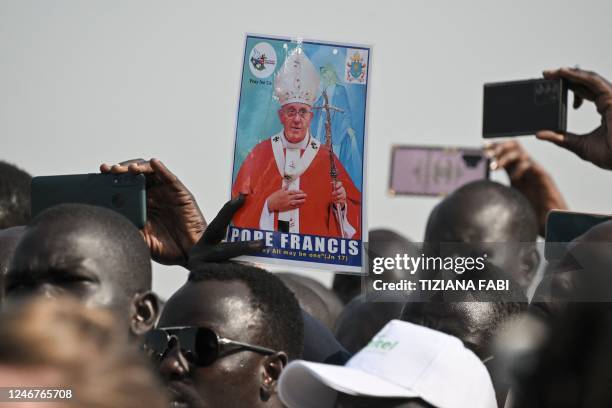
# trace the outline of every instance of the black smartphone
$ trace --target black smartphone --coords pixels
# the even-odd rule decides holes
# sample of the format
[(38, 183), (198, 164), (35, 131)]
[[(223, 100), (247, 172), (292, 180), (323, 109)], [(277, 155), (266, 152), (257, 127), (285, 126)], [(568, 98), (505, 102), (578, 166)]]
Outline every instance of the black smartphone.
[(480, 148), (441, 147), (423, 146), (395, 146), (392, 150), (389, 190), (392, 195), (407, 195), (442, 196), (450, 193), (459, 187), (469, 182), (489, 178), (489, 160)]
[(567, 85), (562, 79), (531, 79), (518, 81), (493, 83), (484, 84), (483, 109), (483, 138), (489, 138), (527, 135), (531, 135), (540, 130), (552, 130), (558, 132), (565, 132), (567, 119)]
[(601, 223), (612, 220), (612, 215), (582, 213), (567, 211), (553, 210), (548, 215), (546, 224), (545, 241), (545, 258), (548, 260), (557, 260), (563, 257), (568, 243), (587, 232), (588, 230)]
[(77, 174), (75, 175), (65, 175), (33, 177), (31, 185), (31, 208), (33, 217), (46, 209), (55, 205), (66, 203), (79, 203), (99, 206), (111, 209), (123, 215), (139, 228), (143, 228), (146, 222), (146, 183), (144, 175), (122, 174), (118, 175), (112, 174)]

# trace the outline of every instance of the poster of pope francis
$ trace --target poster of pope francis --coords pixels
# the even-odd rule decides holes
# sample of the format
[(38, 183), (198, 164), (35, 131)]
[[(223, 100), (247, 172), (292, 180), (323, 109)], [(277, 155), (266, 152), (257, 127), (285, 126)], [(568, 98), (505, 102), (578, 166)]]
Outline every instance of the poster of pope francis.
[(246, 39), (235, 142), (231, 196), (245, 195), (244, 205), (234, 216), (228, 234), (229, 242), (264, 239), (267, 247), (257, 256), (259, 262), (288, 264), (340, 271), (362, 271), (362, 238), (364, 231), (364, 170), (367, 90), (370, 47), (247, 35)]

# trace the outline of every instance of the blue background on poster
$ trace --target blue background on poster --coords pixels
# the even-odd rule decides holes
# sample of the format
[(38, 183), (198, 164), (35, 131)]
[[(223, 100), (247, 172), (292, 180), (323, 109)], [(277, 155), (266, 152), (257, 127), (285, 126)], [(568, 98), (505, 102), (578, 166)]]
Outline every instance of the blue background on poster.
[[(296, 47), (297, 43), (286, 40), (248, 36), (246, 44), (243, 67), (232, 182), (233, 182), (243, 161), (255, 145), (277, 133), (282, 129), (277, 112), (280, 107), (273, 94), (273, 84), (276, 73), (282, 66), (288, 54)], [(342, 162), (357, 188), (362, 191), (362, 166), (365, 114), (366, 84), (349, 84), (344, 81), (346, 54), (350, 47), (335, 45), (303, 42), (301, 46), (305, 54), (318, 70), (333, 68), (338, 79), (337, 83), (333, 86), (335, 98), (329, 102), (343, 109), (344, 113), (335, 113), (332, 117), (332, 122), (334, 151)], [(251, 49), (261, 42), (266, 42), (274, 48), (276, 55), (275, 72), (266, 78), (261, 79), (254, 76), (249, 68)], [(311, 124), (311, 134), (324, 142), (325, 136), (322, 130), (320, 112), (316, 112)], [(324, 85), (322, 79), (319, 94)], [(318, 100), (315, 106), (322, 102)]]

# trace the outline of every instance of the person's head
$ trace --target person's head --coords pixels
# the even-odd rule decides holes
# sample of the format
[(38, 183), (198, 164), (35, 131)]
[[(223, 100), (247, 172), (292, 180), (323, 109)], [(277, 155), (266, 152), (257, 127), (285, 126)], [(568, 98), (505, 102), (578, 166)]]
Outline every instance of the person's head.
[(63, 204), (46, 210), (33, 219), (28, 225), (15, 250), (6, 280), (6, 300), (18, 300), (34, 295), (52, 297), (71, 295), (87, 306), (108, 308), (114, 312), (119, 320), (129, 325), (133, 334), (141, 335), (153, 326), (158, 314), (157, 298), (151, 291), (152, 272), (149, 250), (138, 230), (127, 218), (108, 209), (80, 204)]
[(534, 295), (530, 310), (541, 317), (548, 318), (553, 317), (561, 312), (569, 302), (612, 302), (612, 297), (610, 290), (612, 286), (612, 252), (610, 248), (612, 241), (612, 221), (607, 221), (592, 228), (568, 244), (562, 258), (558, 260), (553, 260), (548, 264), (543, 277)]
[(399, 318), (404, 304), (401, 300), (404, 299), (400, 294), (395, 301), (377, 301), (363, 294), (352, 299), (346, 306), (336, 322), (335, 335), (338, 340), (347, 351), (353, 354), (365, 347), (374, 335), (384, 327), (390, 320)]
[[(446, 333), (460, 339), (466, 347), (475, 353), (485, 364), (491, 376), (495, 390), (498, 403), (503, 404), (506, 398), (510, 385), (507, 373), (507, 366), (496, 358), (496, 339), (503, 327), (508, 323), (519, 317), (527, 308), (527, 299), (519, 286), (510, 283), (507, 291), (498, 293), (494, 291), (460, 291), (454, 292), (450, 300), (444, 299), (443, 292), (437, 292), (429, 302), (407, 302), (401, 313), (401, 320), (406, 321)], [(481, 275), (475, 274), (474, 281), (490, 280), (497, 281), (500, 273), (494, 266), (489, 265), (487, 272)]]
[[(527, 298), (520, 287), (510, 279), (507, 279), (508, 287), (503, 290), (488, 290), (480, 288), (479, 282), (496, 282), (505, 280), (504, 272), (493, 264), (485, 263), (485, 268), (481, 270), (474, 270), (455, 277), (453, 282), (463, 283), (467, 289), (457, 290), (450, 289), (446, 291), (438, 290), (425, 302), (417, 302), (407, 301), (401, 313), (401, 320), (410, 322), (434, 329), (454, 336), (462, 340), (465, 346), (471, 350), (483, 360), (489, 359), (492, 355), (493, 346), (492, 341), (497, 331), (505, 322), (523, 312), (527, 309)], [(473, 285), (473, 289), (468, 287), (469, 282)]]
[[(125, 331), (110, 312), (102, 309), (86, 308), (73, 299), (64, 298), (51, 300), (38, 298), (27, 304), (5, 308), (0, 315), (0, 384), (4, 386), (61, 389), (70, 391), (71, 398), (48, 406), (59, 407), (133, 408), (140, 407), (161, 408), (167, 406), (162, 391), (148, 363), (136, 347), (129, 341)], [(39, 401), (30, 405), (26, 401), (15, 405), (30, 407), (47, 406)]]
[(362, 283), (366, 290), (372, 290), (372, 285), (374, 280), (381, 280), (385, 282), (396, 282), (405, 279), (410, 279), (411, 275), (404, 270), (394, 269), (386, 269), (380, 274), (372, 274), (374, 258), (394, 258), (398, 255), (418, 256), (418, 250), (415, 244), (402, 235), (394, 231), (387, 229), (381, 228), (370, 230), (368, 234), (368, 241), (367, 250), (369, 266), (368, 275), (363, 278), (357, 275), (353, 275), (336, 273), (332, 285), (333, 289), (345, 304), (362, 292)]
[(316, 293), (324, 303), (330, 315), (332, 326), (335, 322), (342, 311), (344, 306), (344, 304), (333, 290), (325, 286), (320, 282), (310, 277), (302, 275), (294, 274), (293, 278)]
[[(189, 407), (277, 407), (281, 405), (276, 394), (277, 380), (289, 360), (300, 358), (303, 346), (303, 324), (301, 310), (293, 293), (274, 275), (257, 267), (236, 263), (207, 263), (191, 270), (187, 283), (171, 296), (166, 303), (155, 332), (163, 332), (164, 328), (189, 327), (200, 336), (213, 330), (218, 337), (250, 345), (236, 348), (231, 352), (211, 355), (210, 349), (191, 341), (186, 332), (168, 330), (166, 349), (159, 366), (160, 372), (168, 383), (172, 399)], [(203, 356), (208, 356), (206, 362), (202, 361)]]
[(3, 229), (27, 224), (30, 219), (31, 176), (24, 171), (4, 161), (0, 161), (0, 229)]
[(328, 328), (328, 329), (333, 330), (334, 322), (328, 309), (326, 304), (316, 292), (302, 282), (298, 275), (290, 273), (278, 273), (277, 275), (283, 282), (295, 295), (302, 309), (318, 320)]
[(526, 309), (526, 303), (512, 302), (483, 302), (477, 301), (443, 302), (431, 301), (433, 302), (407, 302), (401, 313), (401, 320), (410, 322), (434, 329), (454, 336), (462, 340), (466, 347), (473, 351), (482, 360), (486, 360), (492, 357), (492, 341), (499, 327), (510, 318), (519, 314)]
[(290, 52), (285, 61), (277, 73), (274, 82), (274, 95), (281, 106), (278, 112), (279, 118), (284, 130), (284, 135), (289, 143), (300, 143), (307, 135), (313, 115), (312, 108), (315, 101), (320, 81), (319, 73), (300, 47)]
[(516, 190), (492, 181), (485, 180), (470, 183), (461, 187), (448, 196), (433, 209), (428, 220), (424, 239), (426, 252), (437, 254), (449, 243), (459, 244), (461, 251), (468, 251), (473, 254), (487, 254), (487, 260), (509, 274), (525, 290), (532, 282), (540, 262), (540, 258), (534, 243), (537, 239), (538, 225), (535, 213), (526, 198)]
[(471, 407), (490, 408), (495, 406), (495, 398), (491, 380), (483, 363), (455, 337), (428, 328), (397, 320), (392, 320), (372, 338), (370, 342), (343, 366), (334, 366), (303, 361), (292, 361), (281, 375), (279, 390), (280, 397), (287, 406), (328, 408), (337, 407), (421, 407), (456, 408)]
[(313, 116), (312, 107), (304, 103), (288, 103), (280, 108), (278, 112), (280, 122), (283, 125), (285, 138), (291, 143), (299, 143), (306, 137)]

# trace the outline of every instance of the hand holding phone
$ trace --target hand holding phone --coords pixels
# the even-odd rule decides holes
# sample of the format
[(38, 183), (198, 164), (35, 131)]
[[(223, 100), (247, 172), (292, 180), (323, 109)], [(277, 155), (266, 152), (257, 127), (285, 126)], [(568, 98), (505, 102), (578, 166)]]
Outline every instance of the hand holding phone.
[(551, 128), (544, 128), (536, 133), (536, 137), (542, 140), (546, 140), (554, 143), (573, 152), (584, 160), (588, 161), (604, 169), (612, 170), (612, 83), (596, 73), (575, 68), (562, 68), (556, 70), (544, 71), (544, 78), (552, 80), (564, 79), (574, 94), (574, 108), (576, 109), (580, 107), (584, 99), (594, 102), (601, 117), (601, 124), (590, 133), (583, 135), (562, 131), (557, 131)]
[(499, 143), (494, 143), (486, 147), (486, 151), (492, 158), (491, 166), (493, 170), (505, 169), (509, 177), (512, 187), (521, 192), (528, 200), (535, 211), (538, 219), (540, 236), (544, 236), (547, 216), (552, 209), (567, 210), (567, 204), (552, 177), (541, 165), (532, 159), (525, 149), (516, 140)]
[(175, 174), (171, 172), (160, 160), (154, 159), (147, 161), (140, 159), (134, 159), (114, 165), (104, 164), (100, 166), (101, 173), (112, 174), (124, 174), (143, 175), (146, 179), (146, 200), (147, 218), (142, 233), (151, 251), (152, 259), (160, 263), (170, 265), (177, 264), (182, 265), (186, 264), (189, 251), (199, 240), (207, 226), (206, 221), (193, 195)]
[(532, 79), (518, 81), (490, 83), (484, 85), (483, 107), (483, 138), (489, 138), (527, 135), (531, 135), (542, 129), (550, 129), (560, 132), (564, 132), (566, 127), (567, 105), (567, 89), (562, 79)]

